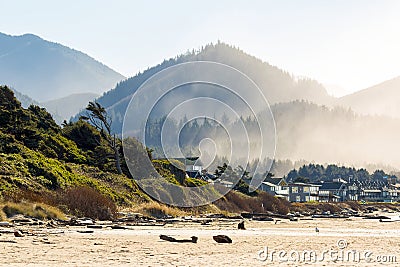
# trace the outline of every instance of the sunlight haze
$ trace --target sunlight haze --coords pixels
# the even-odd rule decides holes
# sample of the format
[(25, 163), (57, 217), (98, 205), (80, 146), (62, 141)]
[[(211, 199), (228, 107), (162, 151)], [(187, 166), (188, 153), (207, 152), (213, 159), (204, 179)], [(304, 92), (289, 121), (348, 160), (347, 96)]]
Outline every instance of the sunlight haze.
[(207, 44), (220, 40), (235, 46), (271, 64), (286, 70), (294, 75), (310, 77), (324, 84), (334, 84), (326, 89), (332, 95), (339, 96), (369, 87), (400, 75), (400, 39), (398, 30), (400, 23), (400, 1), (394, 1), (207, 1), (52, 1), (48, 0), (28, 1), (0, 1), (0, 6), (3, 11), (0, 31), (12, 35), (32, 33), (50, 41), (61, 43), (86, 53), (124, 75), (129, 77), (154, 65), (162, 62), (165, 58), (184, 53), (189, 49), (198, 49)]

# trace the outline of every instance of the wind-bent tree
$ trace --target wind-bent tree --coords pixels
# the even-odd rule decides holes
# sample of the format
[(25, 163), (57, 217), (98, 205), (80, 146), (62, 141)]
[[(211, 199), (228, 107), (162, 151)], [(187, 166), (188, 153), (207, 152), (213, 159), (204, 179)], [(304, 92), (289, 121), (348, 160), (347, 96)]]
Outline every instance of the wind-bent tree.
[(118, 174), (122, 174), (120, 155), (119, 153), (120, 147), (119, 141), (116, 135), (117, 134), (113, 134), (111, 129), (112, 123), (112, 117), (108, 116), (107, 112), (104, 107), (103, 107), (97, 102), (89, 102), (89, 103), (86, 109), (87, 111), (87, 116), (81, 116), (81, 119), (88, 121), (99, 131), (102, 137), (106, 142), (113, 152), (113, 156), (115, 161), (115, 166), (117, 170)]

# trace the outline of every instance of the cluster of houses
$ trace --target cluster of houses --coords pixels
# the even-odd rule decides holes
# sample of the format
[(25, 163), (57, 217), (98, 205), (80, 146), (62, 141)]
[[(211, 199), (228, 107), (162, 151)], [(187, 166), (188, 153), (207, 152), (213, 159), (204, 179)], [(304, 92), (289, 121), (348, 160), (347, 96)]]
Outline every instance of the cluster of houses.
[[(342, 202), (346, 201), (379, 202), (400, 202), (400, 184), (398, 184), (396, 179), (388, 178), (383, 181), (361, 181), (350, 179), (347, 181), (340, 178), (329, 181), (314, 183), (288, 182), (284, 178), (272, 177), (267, 177), (258, 189), (267, 192), (279, 198), (285, 199), (291, 202), (307, 202), (311, 201), (320, 202)], [(182, 158), (176, 159), (185, 164), (187, 176), (202, 179), (206, 181), (215, 181), (215, 176), (202, 169), (201, 163), (197, 156), (192, 158)], [(226, 181), (217, 181), (227, 187), (232, 187), (234, 183)]]
[(355, 180), (346, 181), (342, 179), (336, 179), (332, 181), (316, 183), (287, 182), (284, 178), (278, 178), (272, 177), (266, 179), (262, 184), (259, 189), (269, 193), (277, 197), (285, 199), (291, 202), (307, 202), (311, 201), (322, 202), (364, 201), (367, 202), (396, 202), (400, 201), (400, 185), (395, 181), (388, 179), (385, 181), (359, 181)]

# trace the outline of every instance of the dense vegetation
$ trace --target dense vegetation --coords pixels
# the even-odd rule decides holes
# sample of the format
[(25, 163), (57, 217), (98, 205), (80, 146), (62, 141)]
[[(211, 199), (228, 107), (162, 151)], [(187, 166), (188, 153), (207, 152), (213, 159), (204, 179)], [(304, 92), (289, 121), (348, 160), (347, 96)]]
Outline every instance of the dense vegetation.
[[(79, 216), (88, 216), (101, 219), (112, 218), (115, 214), (117, 207), (126, 207), (156, 215), (164, 216), (168, 213), (175, 214), (183, 214), (187, 212), (204, 212), (208, 211), (221, 212), (220, 208), (224, 210), (237, 211), (251, 211), (265, 202), (265, 206), (276, 212), (287, 212), (288, 204), (276, 199), (268, 204), (269, 197), (262, 194), (254, 193), (255, 199), (241, 193), (246, 193), (246, 184), (242, 182), (235, 188), (240, 192), (232, 192), (212, 205), (191, 210), (171, 208), (161, 204), (157, 204), (139, 188), (130, 175), (126, 163), (121, 155), (121, 166), (122, 174), (118, 174), (115, 162), (114, 152), (103, 133), (84, 120), (79, 120), (73, 123), (64, 123), (63, 127), (58, 126), (47, 111), (34, 105), (24, 110), (14, 96), (13, 92), (8, 87), (0, 87), (0, 198), (3, 202), (0, 213), (7, 216), (21, 212), (40, 218), (61, 218), (63, 214), (57, 214), (47, 205), (59, 207), (65, 212)], [(169, 183), (186, 186), (201, 186), (206, 182), (193, 178), (188, 178), (183, 171), (165, 160), (153, 160), (154, 167)], [(146, 151), (136, 139), (129, 139), (124, 141), (129, 148), (137, 151), (131, 162), (134, 166), (140, 166), (142, 158), (151, 155), (151, 150)], [(45, 207), (46, 212), (37, 209), (28, 202), (44, 203), (41, 207)], [(11, 204), (20, 201), (29, 201), (17, 205)], [(119, 145), (119, 152), (123, 152)]]
[[(94, 127), (83, 121), (66, 125), (63, 129), (55, 123), (49, 113), (45, 110), (36, 106), (31, 106), (27, 109), (22, 108), (20, 103), (16, 100), (12, 91), (6, 87), (0, 87), (0, 197), (15, 199), (14, 195), (21, 191), (30, 192), (30, 194), (24, 194), (19, 196), (32, 198), (36, 195), (48, 196), (47, 202), (54, 201), (70, 188), (79, 187), (90, 187), (100, 194), (108, 198), (118, 205), (130, 205), (139, 201), (145, 201), (149, 199), (146, 195), (141, 192), (133, 180), (126, 176), (116, 174), (114, 165), (111, 159), (106, 156), (108, 148), (102, 139), (99, 133)], [(64, 204), (58, 198), (57, 203)]]
[(331, 181), (334, 179), (342, 179), (346, 181), (368, 181), (372, 180), (379, 181), (383, 181), (388, 178), (396, 178), (396, 176), (388, 174), (381, 170), (377, 170), (370, 174), (366, 169), (358, 169), (351, 167), (338, 166), (333, 164), (325, 166), (318, 164), (310, 164), (308, 165), (304, 165), (297, 170), (293, 170), (288, 173), (287, 177), (288, 181), (297, 181), (301, 180), (307, 182), (312, 182)]

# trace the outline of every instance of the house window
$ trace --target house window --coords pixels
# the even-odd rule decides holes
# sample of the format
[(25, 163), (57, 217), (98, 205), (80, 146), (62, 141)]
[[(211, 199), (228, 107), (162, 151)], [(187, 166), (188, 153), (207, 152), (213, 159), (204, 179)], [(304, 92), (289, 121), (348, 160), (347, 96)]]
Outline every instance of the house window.
[(298, 193), (298, 188), (299, 187), (296, 186), (292, 187), (292, 193)]
[(306, 193), (310, 191), (310, 188), (308, 187), (303, 187), (303, 192), (304, 192)]
[(296, 202), (300, 202), (301, 200), (300, 196), (296, 196)]
[(318, 187), (310, 187), (310, 191), (314, 192), (318, 191)]

